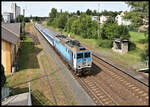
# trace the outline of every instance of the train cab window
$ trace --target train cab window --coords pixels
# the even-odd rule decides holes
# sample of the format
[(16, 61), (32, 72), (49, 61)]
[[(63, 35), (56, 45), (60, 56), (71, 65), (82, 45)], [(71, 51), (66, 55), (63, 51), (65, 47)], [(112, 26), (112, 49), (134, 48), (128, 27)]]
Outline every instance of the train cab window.
[(85, 58), (91, 57), (90, 56), (90, 52), (86, 52), (88, 53), (85, 53)]
[(83, 58), (83, 53), (79, 53), (78, 55), (77, 53), (77, 59)]

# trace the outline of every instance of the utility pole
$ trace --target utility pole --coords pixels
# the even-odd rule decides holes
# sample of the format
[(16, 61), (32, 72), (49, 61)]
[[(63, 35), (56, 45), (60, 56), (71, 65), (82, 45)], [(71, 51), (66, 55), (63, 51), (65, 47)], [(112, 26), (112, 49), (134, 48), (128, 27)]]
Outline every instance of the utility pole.
[(100, 4), (98, 2), (98, 39), (100, 35), (99, 34), (100, 29), (99, 25), (100, 23), (100, 19), (99, 10)]

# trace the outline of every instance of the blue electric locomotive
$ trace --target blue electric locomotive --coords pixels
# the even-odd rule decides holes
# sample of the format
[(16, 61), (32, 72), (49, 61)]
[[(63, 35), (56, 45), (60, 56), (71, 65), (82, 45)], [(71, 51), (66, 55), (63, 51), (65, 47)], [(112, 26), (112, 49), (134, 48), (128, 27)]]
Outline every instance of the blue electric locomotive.
[(91, 51), (87, 49), (82, 46), (81, 45), (78, 41), (73, 39), (69, 37), (67, 37), (63, 35), (59, 35), (44, 27), (39, 24), (35, 24), (35, 28), (38, 29), (51, 45), (62, 55), (72, 68), (75, 72), (75, 73), (80, 74), (89, 73), (92, 65), (92, 53)]

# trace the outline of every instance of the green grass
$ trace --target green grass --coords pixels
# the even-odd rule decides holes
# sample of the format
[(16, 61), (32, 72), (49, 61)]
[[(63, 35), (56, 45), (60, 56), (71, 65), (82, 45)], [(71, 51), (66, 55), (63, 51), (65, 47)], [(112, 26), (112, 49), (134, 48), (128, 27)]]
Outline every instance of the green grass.
[(22, 49), (20, 56), (20, 58), (18, 60), (19, 67), (20, 69), (24, 69), (27, 65), (30, 58), (29, 55), (33, 50), (34, 52), (34, 45), (32, 44), (32, 40), (27, 36), (25, 36), (25, 38), (23, 42)]
[(80, 36), (73, 34), (71, 34), (71, 37), (77, 40), (81, 40), (79, 41), (84, 42), (90, 44), (91, 46), (98, 47), (98, 41), (95, 39), (85, 39)]
[(130, 36), (131, 34), (130, 41), (135, 42), (137, 42), (143, 39), (145, 39), (144, 33), (140, 32), (137, 32), (129, 31)]

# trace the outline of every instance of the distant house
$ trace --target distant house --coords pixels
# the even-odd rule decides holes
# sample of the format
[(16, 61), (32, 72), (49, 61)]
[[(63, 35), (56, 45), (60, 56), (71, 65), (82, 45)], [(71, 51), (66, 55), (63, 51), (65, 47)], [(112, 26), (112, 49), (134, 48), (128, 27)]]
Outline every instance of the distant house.
[(123, 24), (124, 25), (130, 25), (132, 23), (128, 20), (123, 19), (123, 17), (126, 13), (127, 12), (122, 12), (121, 14), (116, 16), (115, 19), (116, 23), (119, 25)]
[(98, 16), (92, 16), (92, 20), (96, 20), (97, 21), (98, 20)]
[(13, 64), (14, 64), (16, 60), (16, 56), (18, 51), (18, 49), (20, 46), (20, 23), (2, 23), (1, 39), (2, 47), (2, 63), (4, 67), (5, 71), (5, 73), (6, 75), (11, 73)]
[(5, 23), (10, 23), (13, 19), (13, 13), (8, 12), (4, 12), (3, 14), (3, 18)]
[(100, 24), (105, 24), (103, 23), (109, 19), (109, 16), (103, 16), (103, 14), (100, 18)]

